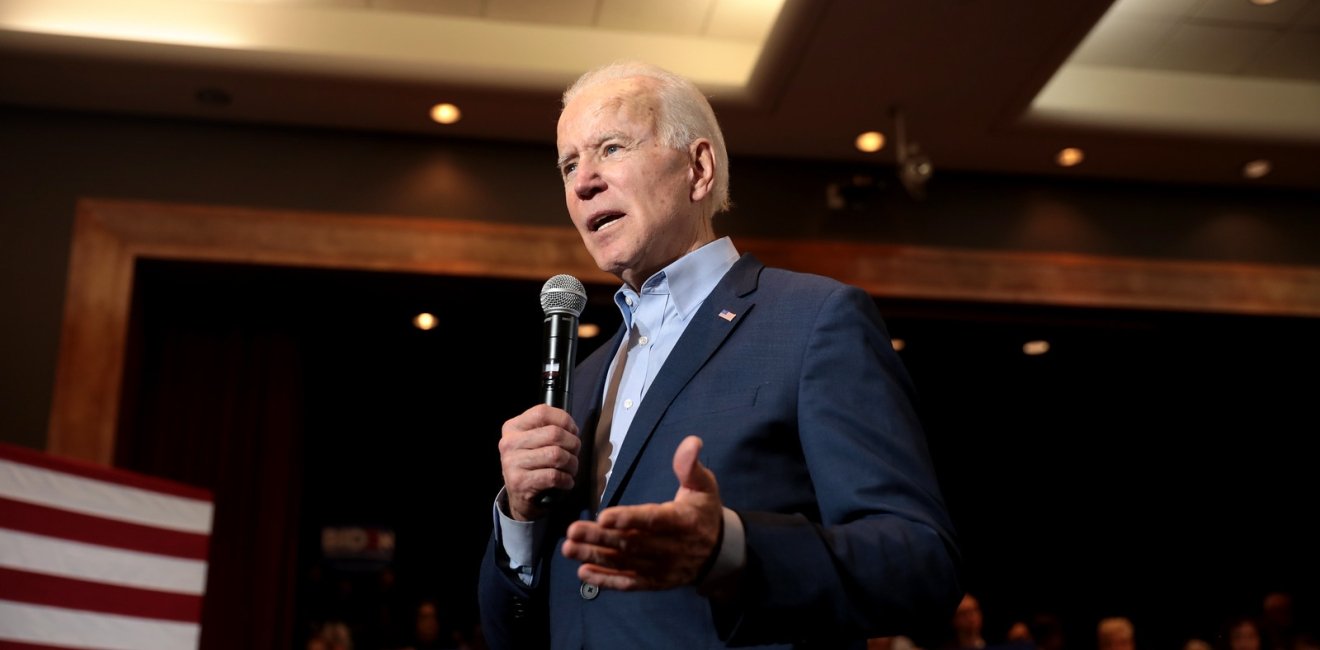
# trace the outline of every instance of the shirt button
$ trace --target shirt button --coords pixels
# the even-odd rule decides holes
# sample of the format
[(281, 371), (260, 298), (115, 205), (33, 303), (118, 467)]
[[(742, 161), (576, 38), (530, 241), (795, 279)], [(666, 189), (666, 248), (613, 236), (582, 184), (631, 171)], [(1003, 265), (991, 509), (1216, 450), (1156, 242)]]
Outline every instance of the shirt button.
[(641, 345), (646, 345), (650, 339), (646, 336), (642, 336), (638, 339), (638, 343)]
[(585, 600), (593, 600), (599, 595), (599, 587), (586, 583), (581, 583), (579, 591), (581, 597)]
[(625, 399), (624, 404), (624, 408), (626, 409), (630, 409), (633, 404), (633, 400), (629, 399)]
[(630, 306), (634, 305), (634, 301), (632, 297), (625, 297), (625, 303)]

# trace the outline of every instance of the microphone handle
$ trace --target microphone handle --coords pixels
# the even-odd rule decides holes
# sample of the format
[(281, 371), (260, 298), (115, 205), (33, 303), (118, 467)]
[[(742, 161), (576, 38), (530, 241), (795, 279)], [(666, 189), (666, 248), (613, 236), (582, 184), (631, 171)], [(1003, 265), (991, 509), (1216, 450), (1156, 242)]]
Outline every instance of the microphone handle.
[[(544, 332), (545, 350), (541, 376), (544, 404), (561, 409), (568, 409), (571, 393), (571, 384), (572, 372), (576, 359), (576, 353), (578, 318), (570, 313), (551, 313), (546, 316), (544, 323)], [(566, 499), (566, 491), (559, 489), (551, 489), (540, 494), (537, 498), (538, 505), (544, 508), (552, 508)]]

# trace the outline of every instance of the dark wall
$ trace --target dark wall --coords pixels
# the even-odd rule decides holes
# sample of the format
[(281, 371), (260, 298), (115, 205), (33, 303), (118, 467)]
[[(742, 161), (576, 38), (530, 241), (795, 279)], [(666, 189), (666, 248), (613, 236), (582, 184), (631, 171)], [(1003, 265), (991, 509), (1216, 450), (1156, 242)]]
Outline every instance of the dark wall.
[[(0, 321), (0, 440), (35, 447), (44, 447), (58, 345), (72, 222), (77, 200), (90, 197), (237, 205), (266, 208), (451, 218), (542, 224), (566, 224), (551, 145), (475, 142), (430, 137), (338, 132), (39, 111), (0, 106), (0, 299), (11, 316)], [(716, 224), (727, 234), (764, 237), (843, 239), (949, 247), (1075, 252), (1108, 255), (1320, 265), (1320, 196), (1273, 191), (1250, 192), (1208, 187), (1164, 187), (936, 172), (923, 202), (908, 198), (886, 167), (734, 158), (731, 168), (735, 210)], [(827, 185), (844, 186), (848, 207), (837, 211), (826, 206)], [(553, 116), (547, 116), (546, 133), (553, 131)]]

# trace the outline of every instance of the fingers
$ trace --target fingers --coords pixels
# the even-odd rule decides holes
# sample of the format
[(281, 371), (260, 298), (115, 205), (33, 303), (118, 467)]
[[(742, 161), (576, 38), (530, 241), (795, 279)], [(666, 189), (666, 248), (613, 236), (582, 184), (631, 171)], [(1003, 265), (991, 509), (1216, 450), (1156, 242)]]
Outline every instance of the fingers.
[(583, 562), (578, 571), (579, 578), (591, 584), (606, 588), (622, 590), (647, 589), (661, 589), (683, 584), (685, 579), (672, 569), (672, 559), (676, 552), (673, 541), (650, 540), (637, 531), (623, 531), (604, 529), (589, 522), (576, 522), (575, 529), (564, 542), (562, 550), (565, 556)]
[(576, 437), (578, 433), (577, 425), (571, 416), (566, 411), (546, 405), (541, 404), (532, 407), (515, 417), (505, 422), (502, 432), (503, 436), (507, 437), (512, 434), (529, 431), (544, 427), (551, 427), (561, 429)]
[(547, 490), (556, 489), (571, 490), (578, 467), (578, 455), (581, 445), (576, 425), (566, 411), (544, 405), (537, 405), (504, 423), (499, 445), (502, 468), (511, 516), (519, 520), (530, 520), (543, 515), (542, 509), (537, 503), (538, 496)]
[(579, 567), (578, 576), (581, 581), (603, 588), (625, 591), (662, 588), (646, 580), (636, 572), (610, 569), (592, 564), (584, 564)]
[(671, 505), (651, 504), (632, 506), (618, 506), (607, 508), (598, 515), (597, 521), (601, 527), (609, 529), (638, 529), (653, 532), (666, 532), (684, 529), (691, 520), (690, 512), (679, 510)]
[(577, 521), (570, 526), (561, 551), (565, 557), (580, 561), (579, 577), (599, 586), (615, 589), (664, 589), (693, 583), (713, 551), (718, 532), (718, 512), (713, 530), (697, 509), (670, 502), (656, 505), (618, 506), (604, 510), (597, 521)]

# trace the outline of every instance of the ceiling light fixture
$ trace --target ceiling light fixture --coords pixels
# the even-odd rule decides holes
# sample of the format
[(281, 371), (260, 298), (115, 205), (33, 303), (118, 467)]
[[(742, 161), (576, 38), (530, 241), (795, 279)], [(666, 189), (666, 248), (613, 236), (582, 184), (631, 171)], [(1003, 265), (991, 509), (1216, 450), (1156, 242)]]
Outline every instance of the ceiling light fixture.
[(1270, 161), (1265, 159), (1258, 159), (1247, 162), (1242, 169), (1242, 175), (1248, 179), (1259, 179), (1269, 174), (1272, 170), (1272, 165)]
[(434, 329), (437, 324), (437, 318), (432, 314), (424, 312), (415, 316), (412, 321), (414, 326), (420, 330), (427, 331)]
[(1251, 3), (1258, 6), (1265, 6), (1275, 4), (1278, 0), (1250, 0)]
[(581, 339), (589, 339), (598, 336), (600, 332), (600, 328), (597, 324), (591, 323), (580, 323), (578, 327), (578, 337)]
[(891, 346), (893, 350), (898, 351), (902, 351), (905, 347), (905, 340), (901, 338), (891, 338)]
[(447, 125), (455, 123), (461, 119), (461, 111), (456, 105), (449, 103), (442, 103), (434, 105), (430, 112), (431, 119), (438, 123)]
[(858, 150), (867, 153), (873, 153), (879, 151), (885, 147), (885, 138), (883, 134), (877, 131), (869, 131), (859, 134), (855, 140), (855, 145)]
[(1055, 163), (1062, 167), (1072, 167), (1081, 163), (1085, 157), (1084, 150), (1074, 147), (1068, 147), (1059, 151), (1055, 158)]
[(1042, 355), (1048, 352), (1050, 348), (1049, 342), (1044, 340), (1032, 340), (1023, 344), (1023, 353), (1030, 356), (1037, 356)]

